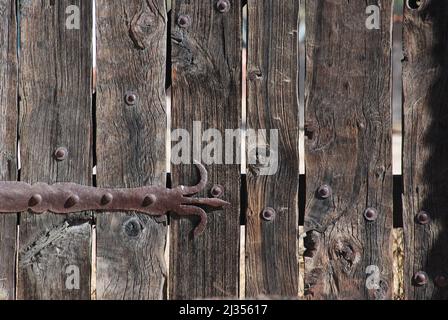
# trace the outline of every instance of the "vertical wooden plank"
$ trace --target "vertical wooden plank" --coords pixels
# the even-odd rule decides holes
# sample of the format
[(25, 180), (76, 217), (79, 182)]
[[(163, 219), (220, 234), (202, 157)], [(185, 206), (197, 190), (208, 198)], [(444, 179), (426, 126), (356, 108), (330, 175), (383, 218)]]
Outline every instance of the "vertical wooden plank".
[[(305, 295), (312, 299), (390, 299), (393, 290), (391, 236), (392, 218), (391, 122), (390, 79), (391, 16), (392, 8), (391, 0), (348, 1), (315, 0), (306, 2), (306, 96), (305, 123), (306, 145), (306, 201), (305, 226), (307, 233), (305, 241)], [(373, 15), (376, 9), (380, 20), (379, 29), (367, 29), (366, 19)], [(374, 221), (367, 221), (363, 215), (368, 208), (375, 209), (369, 214), (378, 218)], [(325, 198), (325, 185), (332, 189), (331, 196)], [(366, 9), (370, 4), (375, 6), (366, 15)]]
[[(217, 10), (217, 1), (207, 1), (199, 0), (185, 1), (175, 0), (172, 4), (172, 24), (171, 28), (172, 62), (172, 129), (185, 129), (189, 132), (191, 149), (194, 150), (192, 140), (200, 140), (202, 136), (193, 136), (193, 122), (198, 121), (203, 131), (216, 128), (224, 138), (225, 129), (239, 129), (241, 120), (241, 0), (232, 0), (227, 12), (222, 13)], [(223, 186), (225, 190), (223, 198), (231, 203), (228, 207), (208, 214), (208, 222), (205, 232), (197, 238), (192, 239), (192, 231), (198, 220), (172, 218), (170, 228), (170, 280), (169, 287), (171, 299), (189, 299), (203, 297), (238, 297), (239, 261), (240, 175), (240, 164), (219, 164), (215, 163), (207, 166), (209, 177), (209, 183), (201, 195), (206, 197), (212, 186), (218, 184)], [(196, 184), (199, 178), (193, 164), (173, 165), (172, 176), (173, 186)], [(183, 27), (179, 26), (181, 16), (188, 16), (189, 23)], [(234, 157), (240, 151), (233, 148), (233, 153)], [(192, 163), (192, 156), (188, 155), (189, 162)]]
[[(92, 155), (91, 70), (92, 66), (91, 45), (92, 13), (91, 1), (75, 0), (66, 0), (54, 1), (44, 1), (20, 1), (20, 65), (19, 80), (21, 101), (20, 108), (19, 134), (21, 143), (21, 180), (29, 183), (42, 182), (48, 183), (61, 182), (72, 182), (91, 185)], [(91, 239), (90, 212), (64, 216), (47, 213), (40, 215), (29, 213), (22, 213), (20, 223), (20, 245), (18, 275), (18, 299), (90, 299), (90, 243)], [(71, 4), (79, 8), (80, 18), (80, 29), (68, 29), (65, 21), (70, 15), (65, 12)], [(65, 147), (68, 151), (68, 158), (63, 161), (55, 161), (54, 152), (58, 147)], [(79, 290), (75, 279), (79, 270)]]
[[(18, 115), (17, 110), (17, 37), (16, 4), (16, 0), (0, 0), (0, 72), (1, 76), (0, 83), (0, 180), (5, 181), (17, 180), (17, 119)], [(14, 299), (15, 293), (15, 269), (16, 228), (17, 220), (17, 214), (10, 214), (8, 215), (0, 215), (0, 300), (9, 300)]]
[[(448, 197), (447, 179), (448, 165), (448, 149), (446, 145), (448, 139), (446, 102), (448, 98), (448, 45), (447, 41), (448, 27), (448, 2), (440, 1), (422, 1), (419, 8), (415, 1), (408, 1), (409, 6), (405, 6), (404, 11), (403, 41), (404, 47), (403, 76), (404, 103), (403, 170), (404, 189), (403, 204), (405, 247), (405, 268), (404, 273), (405, 293), (406, 299), (448, 299), (448, 269), (448, 217), (447, 213)], [(413, 277), (423, 271), (427, 281), (425, 285)]]
[[(98, 187), (134, 187), (148, 185), (166, 186), (166, 148), (165, 71), (167, 24), (165, 0), (97, 0), (96, 6), (97, 18), (97, 63), (98, 73), (97, 96), (97, 177)], [(122, 213), (114, 213), (109, 215), (101, 214), (97, 215), (97, 299), (162, 299), (166, 276), (164, 249), (166, 242), (166, 225), (145, 215), (130, 212)], [(134, 93), (136, 97), (135, 105), (126, 105), (125, 100), (126, 93)]]
[[(255, 146), (248, 145), (248, 151), (256, 147), (263, 149), (267, 148), (273, 162), (277, 156), (276, 163), (265, 163), (273, 170), (268, 175), (257, 168), (264, 163), (253, 163), (248, 165), (247, 174), (247, 188), (248, 204), (246, 220), (246, 296), (251, 297), (262, 295), (296, 296), (298, 292), (298, 262), (297, 258), (299, 161), (298, 156), (299, 118), (297, 87), (298, 71), (298, 41), (297, 36), (299, 1), (289, 0), (280, 2), (273, 0), (248, 0), (248, 81), (247, 128), (255, 133), (261, 133), (260, 129), (266, 129), (265, 140), (259, 140)], [(263, 211), (267, 208), (275, 209), (275, 217), (271, 222), (263, 218)], [(278, 140), (273, 139), (273, 135), (278, 135)]]

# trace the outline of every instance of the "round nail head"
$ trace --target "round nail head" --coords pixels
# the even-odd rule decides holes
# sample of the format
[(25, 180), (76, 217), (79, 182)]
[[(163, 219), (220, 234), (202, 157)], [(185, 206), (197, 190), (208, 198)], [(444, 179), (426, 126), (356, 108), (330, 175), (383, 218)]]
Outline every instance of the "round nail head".
[(426, 273), (422, 271), (420, 271), (416, 273), (413, 278), (413, 281), (416, 286), (425, 286), (428, 282), (428, 277)]
[(210, 191), (211, 196), (215, 198), (218, 198), (222, 196), (224, 192), (224, 190), (223, 186), (219, 185), (214, 185)]
[(110, 192), (104, 194), (101, 200), (101, 204), (103, 205), (107, 205), (110, 204), (113, 200), (113, 196)]
[(180, 15), (177, 21), (177, 23), (181, 28), (185, 28), (189, 27), (191, 23), (190, 18), (188, 15)]
[(319, 187), (317, 192), (319, 197), (319, 198), (323, 199), (327, 199), (331, 196), (332, 192), (330, 186), (326, 185), (323, 185)]
[(152, 194), (145, 196), (145, 198), (143, 200), (142, 205), (143, 207), (147, 207), (155, 203), (156, 201), (156, 196)]
[(262, 212), (261, 215), (264, 221), (270, 221), (274, 220), (276, 213), (276, 212), (273, 208), (267, 207), (269, 208), (265, 208)]
[(417, 214), (416, 219), (417, 223), (421, 225), (426, 225), (431, 221), (430, 216), (427, 212), (423, 211), (422, 211)]
[(225, 13), (229, 11), (231, 6), (229, 1), (227, 0), (219, 0), (217, 3), (217, 10), (221, 13)]
[(66, 159), (68, 155), (68, 150), (64, 147), (58, 147), (54, 153), (55, 159), (58, 161), (62, 161)]
[(43, 200), (41, 195), (39, 194), (35, 194), (30, 198), (29, 202), (29, 206), (32, 207), (39, 205)]
[(65, 208), (69, 208), (73, 207), (79, 203), (80, 199), (78, 195), (71, 195), (66, 201), (64, 206)]
[(125, 102), (128, 106), (132, 106), (136, 104), (137, 102), (138, 97), (137, 96), (134, 92), (129, 92), (125, 94)]
[(364, 213), (364, 216), (366, 220), (371, 222), (376, 220), (378, 217), (378, 211), (376, 209), (372, 208), (367, 208)]

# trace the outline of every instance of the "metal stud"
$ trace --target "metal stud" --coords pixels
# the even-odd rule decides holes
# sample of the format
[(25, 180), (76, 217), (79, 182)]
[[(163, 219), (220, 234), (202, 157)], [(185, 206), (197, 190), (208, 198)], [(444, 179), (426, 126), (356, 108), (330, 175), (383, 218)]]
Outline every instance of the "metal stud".
[(35, 194), (30, 198), (29, 203), (29, 207), (34, 207), (42, 203), (43, 200), (41, 195), (39, 194)]
[(223, 186), (220, 185), (216, 185), (212, 187), (210, 191), (210, 195), (215, 198), (219, 198), (224, 194), (224, 190)]
[(376, 209), (372, 208), (367, 208), (364, 213), (364, 216), (366, 220), (371, 222), (377, 220), (378, 216), (378, 211)]
[(143, 200), (142, 205), (143, 207), (147, 207), (151, 205), (156, 202), (156, 196), (152, 194), (145, 196), (145, 198)]
[(265, 221), (270, 221), (274, 220), (275, 216), (276, 216), (276, 212), (273, 208), (267, 207), (262, 211), (261, 216)]
[(106, 205), (110, 204), (113, 200), (113, 196), (110, 192), (106, 193), (102, 196), (101, 201), (101, 205)]
[(68, 150), (64, 147), (58, 147), (54, 153), (54, 156), (57, 161), (61, 161), (65, 160), (68, 156)]
[(317, 194), (320, 199), (328, 199), (331, 195), (332, 194), (332, 190), (330, 186), (327, 185), (323, 185), (319, 187), (317, 191)]
[(132, 106), (136, 104), (138, 99), (138, 97), (136, 93), (132, 92), (127, 92), (125, 95), (125, 102), (128, 106)]
[(413, 281), (414, 285), (419, 286), (425, 286), (428, 282), (428, 276), (425, 272), (421, 271), (418, 271), (413, 277)]
[(225, 13), (229, 11), (231, 6), (230, 2), (227, 0), (219, 0), (216, 5), (217, 10), (221, 13)]
[(71, 195), (66, 201), (64, 205), (65, 208), (69, 208), (73, 207), (79, 203), (80, 199), (78, 195)]
[(431, 219), (430, 220), (430, 215), (425, 211), (420, 211), (416, 216), (416, 222), (421, 225), (425, 225), (429, 224)]

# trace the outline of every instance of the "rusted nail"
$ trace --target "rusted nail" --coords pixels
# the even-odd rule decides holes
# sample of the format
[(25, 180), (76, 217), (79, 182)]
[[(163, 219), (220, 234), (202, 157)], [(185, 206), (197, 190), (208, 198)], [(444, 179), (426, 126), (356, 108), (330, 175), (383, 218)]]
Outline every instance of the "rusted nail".
[(270, 221), (274, 220), (275, 216), (276, 216), (276, 212), (273, 208), (267, 207), (262, 211), (261, 215), (264, 221)]
[(378, 217), (378, 211), (376, 209), (372, 208), (367, 208), (364, 213), (364, 216), (366, 220), (371, 222), (376, 220)]
[(101, 205), (106, 205), (110, 204), (113, 200), (113, 196), (110, 192), (104, 194), (101, 200)]
[(217, 9), (220, 13), (225, 13), (229, 11), (231, 6), (230, 2), (227, 0), (219, 0), (216, 5)]
[(39, 194), (35, 194), (30, 198), (29, 202), (29, 206), (32, 207), (39, 205), (43, 200), (41, 195)]
[(57, 161), (62, 161), (66, 159), (68, 155), (68, 150), (64, 147), (58, 147), (54, 153), (54, 156)]
[(64, 205), (65, 208), (69, 208), (73, 207), (77, 204), (79, 203), (80, 199), (78, 195), (71, 195), (66, 201)]
[(187, 28), (191, 25), (191, 21), (189, 16), (187, 15), (181, 15), (178, 17), (177, 24), (182, 28)]
[(210, 195), (215, 198), (219, 198), (224, 194), (224, 190), (223, 186), (219, 185), (215, 185), (211, 188), (210, 193)]
[(448, 287), (448, 279), (447, 277), (443, 275), (440, 275), (436, 277), (434, 281), (436, 286), (440, 288), (443, 288)]
[(425, 286), (428, 282), (428, 276), (425, 272), (421, 271), (419, 271), (414, 275), (413, 280), (414, 285), (419, 286)]
[(128, 106), (132, 106), (136, 104), (138, 99), (138, 97), (136, 93), (132, 92), (127, 92), (125, 95), (125, 102)]
[(423, 225), (427, 225), (430, 221), (431, 220), (429, 214), (427, 212), (423, 211), (422, 211), (417, 214), (416, 218), (415, 218), (417, 223)]
[(327, 199), (331, 196), (332, 192), (331, 187), (327, 185), (323, 185), (319, 187), (317, 191), (317, 194), (320, 199)]
[(143, 207), (147, 207), (151, 205), (156, 202), (156, 196), (152, 194), (145, 196), (145, 198), (143, 200), (142, 205)]

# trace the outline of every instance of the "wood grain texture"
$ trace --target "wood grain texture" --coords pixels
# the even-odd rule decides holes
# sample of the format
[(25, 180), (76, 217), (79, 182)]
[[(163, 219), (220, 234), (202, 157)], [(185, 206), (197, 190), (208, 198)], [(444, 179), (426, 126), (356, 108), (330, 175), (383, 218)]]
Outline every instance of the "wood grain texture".
[[(96, 121), (97, 125), (97, 184), (102, 187), (135, 187), (147, 185), (166, 186), (165, 160), (166, 115), (165, 102), (165, 77), (167, 18), (165, 0), (97, 0), (97, 60), (98, 72)], [(146, 215), (131, 212), (111, 214), (97, 214), (97, 299), (161, 299), (165, 296), (163, 290), (166, 282), (166, 268), (163, 254), (166, 242), (166, 225)], [(125, 92), (134, 92), (138, 98), (134, 106), (125, 105)]]
[[(61, 182), (73, 182), (87, 185), (91, 184), (92, 156), (92, 144), (91, 78), (92, 58), (91, 51), (92, 9), (90, 1), (76, 0), (62, 0), (58, 1), (20, 1), (20, 68), (19, 83), (21, 100), (20, 107), (19, 133), (21, 145), (21, 180), (29, 183), (42, 182), (48, 183)], [(20, 222), (20, 245), (18, 275), (18, 299), (90, 299), (90, 243), (91, 239), (90, 212), (64, 216), (51, 214), (37, 215), (22, 212)], [(70, 5), (77, 5), (80, 10), (80, 30), (66, 28), (66, 8)], [(66, 284), (69, 274), (66, 273), (70, 265), (79, 268), (80, 278), (79, 289), (68, 289)], [(61, 146), (66, 147), (69, 153), (68, 158), (60, 163), (54, 159), (54, 151)]]
[[(279, 2), (274, 0), (248, 0), (248, 79), (247, 128), (256, 130), (265, 129), (267, 141), (257, 141), (258, 145), (248, 145), (247, 149), (251, 150), (256, 147), (269, 150), (272, 160), (274, 152), (278, 157), (278, 163), (272, 166), (277, 168), (273, 175), (263, 175), (258, 167), (263, 163), (249, 164), (247, 170), (247, 189), (248, 205), (246, 217), (246, 297), (256, 297), (261, 295), (298, 296), (298, 262), (297, 258), (298, 218), (298, 193), (299, 171), (298, 132), (299, 130), (297, 84), (298, 73), (297, 36), (299, 1), (293, 0)], [(263, 220), (261, 213), (266, 206), (275, 209), (276, 213), (274, 220), (270, 222)], [(269, 141), (273, 133), (269, 130), (278, 130), (278, 141)]]
[[(403, 42), (404, 46), (403, 77), (404, 99), (404, 127), (403, 170), (404, 188), (403, 203), (405, 247), (405, 263), (404, 278), (406, 299), (448, 299), (447, 287), (438, 287), (435, 280), (441, 277), (448, 278), (448, 217), (446, 209), (448, 204), (448, 186), (447, 182), (448, 162), (448, 149), (445, 145), (448, 141), (448, 115), (446, 111), (446, 102), (448, 98), (448, 45), (447, 41), (448, 27), (448, 2), (435, 0), (421, 2), (427, 6), (419, 11), (404, 8)], [(428, 284), (424, 286), (416, 286), (412, 279), (415, 273), (420, 271), (426, 272), (429, 278)], [(430, 217), (430, 223), (426, 225), (418, 224), (416, 218), (420, 211), (426, 211)]]
[[(17, 120), (18, 116), (17, 99), (17, 74), (18, 70), (17, 57), (17, 32), (16, 9), (16, 1), (12, 0), (0, 0), (0, 7), (0, 112), (0, 180), (12, 181), (17, 179)], [(15, 259), (16, 237), (17, 214), (0, 215), (0, 300), (10, 300), (14, 299), (15, 293)]]
[[(203, 131), (211, 128), (216, 129), (224, 136), (226, 129), (239, 129), (241, 124), (241, 0), (230, 1), (231, 5), (229, 12), (221, 13), (216, 10), (216, 2), (199, 0), (185, 1), (172, 1), (171, 49), (172, 63), (172, 129), (186, 129), (193, 139), (193, 121), (199, 121)], [(208, 212), (208, 222), (205, 232), (197, 238), (192, 239), (192, 232), (197, 220), (172, 217), (170, 228), (170, 272), (169, 295), (170, 299), (189, 299), (207, 297), (238, 297), (239, 264), (240, 178), (240, 164), (217, 164), (207, 165), (209, 180), (207, 188), (200, 196), (205, 196), (213, 185), (218, 184), (225, 188), (223, 199), (232, 204), (220, 211)], [(176, 165), (172, 167), (172, 186), (195, 184), (199, 179), (194, 165)], [(189, 15), (191, 25), (182, 29), (177, 22), (181, 15)], [(234, 151), (234, 156), (240, 150)]]
[[(390, 84), (391, 0), (351, 1), (314, 0), (306, 2), (306, 28), (307, 32), (306, 49), (305, 129), (306, 139), (306, 200), (305, 227), (307, 234), (305, 241), (305, 296), (310, 299), (390, 299), (393, 290), (391, 239), (392, 215), (391, 123)], [(378, 5), (380, 9), (380, 29), (367, 30), (366, 25), (366, 9), (367, 5)], [(316, 192), (320, 186), (326, 184), (332, 188), (332, 196), (325, 200), (319, 198)], [(378, 210), (378, 220), (368, 223), (362, 215), (368, 207)]]

